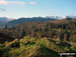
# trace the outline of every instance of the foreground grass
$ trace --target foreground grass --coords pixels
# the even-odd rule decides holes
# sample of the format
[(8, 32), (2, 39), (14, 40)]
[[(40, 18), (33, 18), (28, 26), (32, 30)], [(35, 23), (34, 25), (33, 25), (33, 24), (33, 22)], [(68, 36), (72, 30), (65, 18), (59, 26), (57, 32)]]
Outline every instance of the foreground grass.
[[(0, 57), (60, 57), (58, 53), (63, 52), (72, 52), (70, 51), (75, 52), (76, 50), (76, 44), (71, 42), (68, 43), (68, 42), (65, 43), (58, 40), (54, 40), (46, 38), (47, 37), (41, 38), (27, 36), (21, 39), (22, 40), (15, 39), (14, 41), (10, 42), (6, 42), (6, 43), (2, 45), (1, 43), (0, 48)], [(66, 57), (70, 57), (70, 56), (64, 56)], [(71, 57), (74, 57), (72, 55)]]

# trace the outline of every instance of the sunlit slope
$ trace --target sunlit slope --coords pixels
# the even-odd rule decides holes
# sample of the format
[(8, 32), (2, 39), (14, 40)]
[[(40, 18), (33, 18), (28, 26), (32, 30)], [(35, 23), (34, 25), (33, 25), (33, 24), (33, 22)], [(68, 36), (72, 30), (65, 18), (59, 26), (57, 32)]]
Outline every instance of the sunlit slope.
[[(59, 54), (59, 52), (71, 52), (71, 51), (75, 52), (76, 50), (75, 46), (76, 47), (75, 43), (67, 42), (65, 43), (60, 41), (59, 39), (55, 40), (49, 39), (45, 37), (44, 38), (40, 38), (27, 36), (21, 39), (22, 40), (15, 39), (15, 40), (11, 42), (7, 42), (3, 45), (0, 45), (0, 52), (3, 52), (2, 54), (0, 53), (0, 56), (4, 57), (2, 56), (7, 57), (5, 56), (10, 57), (60, 57)], [(67, 55), (66, 57), (68, 57)]]

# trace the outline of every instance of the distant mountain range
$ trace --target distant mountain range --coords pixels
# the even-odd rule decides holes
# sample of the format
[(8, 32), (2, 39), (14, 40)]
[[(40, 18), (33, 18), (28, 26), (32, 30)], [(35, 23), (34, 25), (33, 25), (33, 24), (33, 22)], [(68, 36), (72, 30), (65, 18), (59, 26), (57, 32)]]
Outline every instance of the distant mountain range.
[(44, 22), (51, 21), (55, 21), (57, 19), (48, 18), (38, 17), (35, 17), (31, 18), (21, 18), (14, 20), (8, 22), (7, 24), (10, 26), (15, 26), (17, 24), (21, 24), (27, 22)]
[(8, 18), (6, 17), (0, 17), (0, 26), (1, 28), (5, 26), (5, 25), (8, 21)]
[(46, 16), (49, 18), (55, 19), (59, 19), (70, 18), (76, 18), (76, 16), (65, 16), (61, 17), (57, 16)]
[(8, 18), (6, 17), (0, 17), (0, 21), (5, 22), (9, 21), (8, 20)]
[(67, 18), (65, 19), (70, 18), (76, 18), (76, 16), (66, 16), (62, 17), (56, 16), (47, 16), (45, 17), (38, 17), (26, 18), (22, 18), (14, 19), (10, 20), (12, 19), (5, 17), (0, 17), (0, 28), (2, 28), (6, 25), (4, 24), (8, 24), (10, 27), (17, 25), (17, 24), (21, 24), (27, 22), (41, 22), (54, 21), (58, 19), (62, 19)]

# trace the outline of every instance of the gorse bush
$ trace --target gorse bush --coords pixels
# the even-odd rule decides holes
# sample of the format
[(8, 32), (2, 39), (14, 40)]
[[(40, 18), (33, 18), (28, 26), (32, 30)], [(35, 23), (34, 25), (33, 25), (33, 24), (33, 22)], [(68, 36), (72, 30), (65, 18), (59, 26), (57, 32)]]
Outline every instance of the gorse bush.
[[(58, 53), (61, 52), (72, 52), (70, 51), (74, 52), (73, 51), (75, 52), (76, 51), (76, 47), (75, 43), (70, 44), (72, 43), (70, 42), (65, 42), (67, 43), (62, 42), (59, 40), (57, 40), (49, 39), (45, 37), (41, 38), (40, 36), (40, 38), (36, 37), (33, 37), (27, 36), (21, 39), (22, 40), (15, 39), (14, 41), (10, 42), (6, 42), (6, 43), (2, 45), (1, 43), (0, 48), (0, 57), (60, 57)], [(66, 56), (64, 57), (68, 57), (70, 56)]]
[(18, 39), (15, 39), (14, 41), (7, 43), (6, 42), (6, 47), (17, 48), (21, 47), (20, 46)]

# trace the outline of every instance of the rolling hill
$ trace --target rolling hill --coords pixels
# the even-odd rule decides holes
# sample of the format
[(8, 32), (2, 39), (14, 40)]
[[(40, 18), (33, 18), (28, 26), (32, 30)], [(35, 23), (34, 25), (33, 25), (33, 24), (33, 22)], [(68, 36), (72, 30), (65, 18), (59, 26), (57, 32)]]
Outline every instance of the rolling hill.
[(31, 18), (21, 18), (14, 20), (8, 22), (7, 24), (10, 26), (15, 26), (15, 25), (24, 23), (29, 22), (44, 22), (51, 21), (55, 21), (57, 19), (48, 18), (38, 17), (35, 17)]

